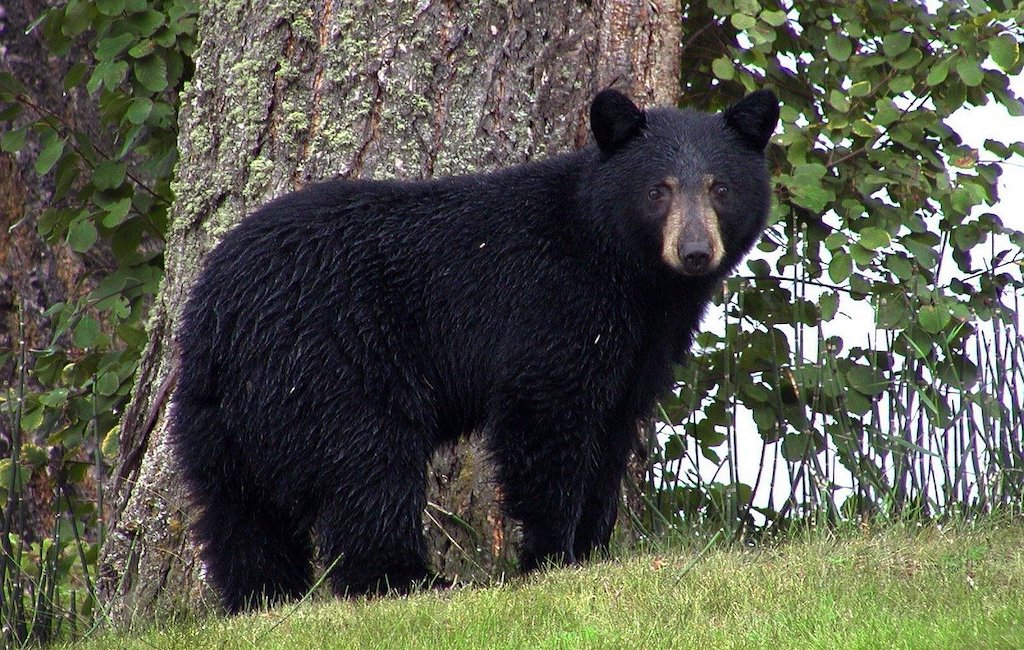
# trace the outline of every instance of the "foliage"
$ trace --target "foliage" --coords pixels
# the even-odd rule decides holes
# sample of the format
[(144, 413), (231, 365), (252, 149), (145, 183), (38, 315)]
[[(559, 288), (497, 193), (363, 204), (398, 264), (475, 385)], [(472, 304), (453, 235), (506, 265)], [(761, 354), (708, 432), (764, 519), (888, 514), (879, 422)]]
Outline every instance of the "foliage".
[[(0, 462), (0, 497), (4, 502), (5, 554), (0, 558), (5, 642), (47, 638), (59, 629), (63, 616), (72, 621), (96, 606), (91, 575), (103, 536), (103, 477), (117, 447), (117, 424), (146, 338), (143, 317), (162, 276), (162, 248), (172, 196), (169, 183), (176, 160), (178, 90), (192, 71), (190, 57), (194, 47), (196, 4), (191, 0), (75, 0), (45, 12), (31, 27), (42, 32), (54, 56), (67, 56), (73, 45), (84, 45), (92, 57), (72, 64), (62, 82), (69, 92), (82, 88), (97, 105), (105, 131), (102, 142), (64, 120), (54, 108), (41, 104), (18, 79), (0, 73), (0, 120), (16, 125), (2, 133), (1, 150), (16, 155), (36, 138), (39, 152), (34, 164), (37, 173), (52, 179), (54, 190), (50, 207), (36, 221), (37, 232), (53, 245), (65, 244), (79, 254), (89, 253), (102, 260), (94, 277), (82, 278), (92, 288), (79, 302), (54, 304), (46, 312), (53, 322), (51, 343), (45, 349), (25, 351), (14, 360), (22, 374), (17, 386), (8, 386), (0, 401), (9, 416), (16, 441), (10, 458)], [(53, 475), (53, 510), (60, 515), (52, 537), (36, 541), (23, 537), (18, 521), (18, 495), (26, 483), (56, 452), (60, 467)], [(25, 366), (43, 390), (26, 391)], [(89, 483), (87, 491), (68, 489)]]
[[(772, 227), (743, 272), (726, 287), (724, 332), (700, 336), (701, 353), (681, 373), (682, 391), (665, 405), (665, 420), (677, 426), (664, 430), (652, 470), (664, 488), (657, 496), (657, 521), (679, 522), (679, 515), (704, 516), (732, 531), (753, 522), (752, 510), (770, 523), (788, 516), (845, 516), (913, 511), (927, 515), (958, 507), (983, 510), (1022, 501), (1024, 475), (1020, 366), (1024, 359), (1017, 319), (1024, 237), (984, 208), (996, 202), (1000, 162), (1024, 153), (1024, 143), (986, 142), (982, 151), (966, 146), (946, 122), (961, 107), (995, 102), (1014, 115), (1024, 115), (1024, 105), (1009, 89), (1007, 76), (1021, 73), (1022, 8), (1010, 2), (952, 2), (760, 3), (750, 0), (714, 0), (687, 13), (683, 95), (709, 109), (766, 83), (782, 97), (782, 128), (772, 162), (778, 189)], [(725, 476), (707, 483), (691, 458), (701, 454)], [(742, 456), (754, 454), (756, 485), (737, 481)], [(766, 507), (751, 508), (758, 489), (774, 496)], [(745, 427), (759, 434), (740, 444), (736, 431)]]

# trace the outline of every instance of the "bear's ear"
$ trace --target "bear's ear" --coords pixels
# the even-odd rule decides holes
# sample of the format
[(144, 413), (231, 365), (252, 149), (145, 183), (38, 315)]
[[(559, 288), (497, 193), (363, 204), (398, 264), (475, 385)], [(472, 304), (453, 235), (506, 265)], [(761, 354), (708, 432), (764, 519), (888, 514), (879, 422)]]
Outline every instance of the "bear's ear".
[(611, 153), (619, 149), (631, 139), (639, 134), (646, 124), (646, 114), (633, 103), (627, 96), (616, 90), (608, 88), (602, 91), (593, 100), (590, 110), (591, 129), (598, 145), (603, 152)]
[(726, 125), (733, 130), (752, 148), (758, 151), (764, 151), (776, 127), (779, 117), (779, 103), (775, 94), (769, 90), (759, 90), (748, 95), (738, 102), (726, 109), (723, 115)]

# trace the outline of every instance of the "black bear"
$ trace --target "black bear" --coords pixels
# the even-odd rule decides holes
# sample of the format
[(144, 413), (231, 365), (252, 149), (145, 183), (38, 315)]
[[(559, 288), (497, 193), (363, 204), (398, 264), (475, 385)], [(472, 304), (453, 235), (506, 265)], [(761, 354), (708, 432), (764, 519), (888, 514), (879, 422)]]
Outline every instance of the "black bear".
[(626, 96), (610, 88), (597, 95), (589, 110), (595, 145), (545, 160), (492, 172), (419, 182), (336, 180), (317, 184), (275, 200), (242, 221), (209, 255), (187, 302), (178, 335), (180, 365), (169, 430), (190, 496), (200, 509), (194, 529), (210, 579), (229, 612), (302, 595), (311, 585), (314, 548), (330, 569), (329, 581), (338, 596), (404, 590), (431, 577), (421, 525), (428, 460), (437, 448), (475, 430), (484, 436), (502, 489), (504, 512), (522, 524), (521, 567), (526, 572), (546, 561), (574, 563), (606, 547), (615, 521), (621, 481), (638, 424), (671, 383), (671, 363), (682, 360), (713, 292), (763, 233), (772, 195), (764, 151), (779, 117), (778, 99), (768, 90), (753, 92), (718, 115), (663, 107), (642, 111)]

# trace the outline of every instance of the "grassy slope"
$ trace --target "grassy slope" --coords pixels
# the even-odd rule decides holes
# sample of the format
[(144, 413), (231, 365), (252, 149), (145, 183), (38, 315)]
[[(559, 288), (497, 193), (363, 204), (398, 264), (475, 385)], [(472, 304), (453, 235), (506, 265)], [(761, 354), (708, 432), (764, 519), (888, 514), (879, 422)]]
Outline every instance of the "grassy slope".
[(968, 532), (891, 530), (831, 540), (822, 535), (768, 549), (712, 551), (691, 566), (693, 555), (668, 552), (590, 566), (584, 569), (553, 571), (529, 580), (487, 589), (464, 589), (446, 593), (354, 603), (329, 600), (232, 619), (217, 618), (160, 626), (135, 636), (101, 635), (83, 646), (89, 648), (405, 648), (757, 648), (1024, 648), (1024, 525), (998, 525)]

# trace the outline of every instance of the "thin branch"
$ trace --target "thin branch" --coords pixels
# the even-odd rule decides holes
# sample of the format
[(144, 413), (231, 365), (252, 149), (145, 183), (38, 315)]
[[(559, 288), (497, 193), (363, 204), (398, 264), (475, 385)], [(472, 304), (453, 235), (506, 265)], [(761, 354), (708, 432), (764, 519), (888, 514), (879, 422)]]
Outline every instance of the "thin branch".
[[(27, 95), (19, 93), (14, 97), (19, 101), (28, 106), (38, 114), (49, 127), (59, 134), (59, 129), (53, 124), (49, 122), (47, 118), (56, 120), (69, 131), (74, 132), (75, 130), (64, 117), (44, 107), (40, 107)], [(133, 174), (130, 170), (126, 170), (126, 175), (137, 185), (163, 204), (170, 206), (170, 201), (158, 194)], [(94, 169), (95, 167), (79, 146), (73, 140), (71, 145), (78, 155)], [(102, 149), (94, 143), (89, 143), (105, 160), (114, 160), (113, 156)]]

